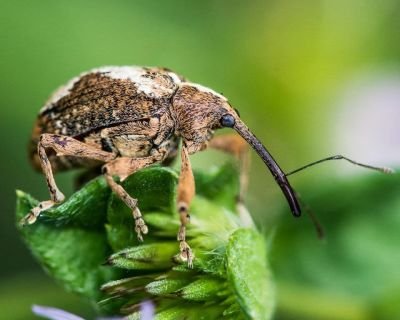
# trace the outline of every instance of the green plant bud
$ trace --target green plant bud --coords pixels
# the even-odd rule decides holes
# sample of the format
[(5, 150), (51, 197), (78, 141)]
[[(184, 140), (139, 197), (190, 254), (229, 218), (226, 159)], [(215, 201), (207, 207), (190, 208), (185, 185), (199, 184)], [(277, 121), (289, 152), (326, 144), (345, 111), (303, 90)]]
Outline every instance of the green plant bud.
[(156, 228), (163, 231), (163, 235), (175, 235), (176, 231), (179, 227), (179, 220), (169, 214), (164, 213), (152, 212), (146, 214), (146, 221), (149, 226), (152, 227)]
[[(179, 244), (176, 237), (180, 222), (176, 213), (176, 196), (177, 175), (172, 170), (160, 167), (152, 167), (136, 173), (123, 182), (126, 191), (136, 197), (144, 219), (149, 224), (149, 234), (145, 235), (145, 244), (139, 243), (134, 230), (134, 223), (130, 209), (114, 195), (110, 196), (102, 178), (93, 180), (59, 206), (46, 213), (33, 225), (20, 229), (22, 235), (35, 256), (47, 271), (67, 288), (97, 302), (101, 311), (116, 315), (124, 315), (131, 319), (140, 319), (141, 303), (145, 300), (153, 301), (155, 309), (155, 319), (270, 319), (273, 309), (274, 287), (271, 282), (263, 237), (252, 227), (244, 227), (235, 210), (238, 181), (237, 174), (233, 174), (234, 166), (226, 165), (209, 174), (201, 173), (195, 175), (197, 192), (190, 208), (191, 220), (187, 230), (187, 240), (195, 256), (193, 268), (188, 268), (186, 262), (176, 258), (179, 254)], [(21, 218), (38, 202), (28, 195), (18, 191), (17, 218)], [(93, 217), (93, 208), (100, 214), (94, 217), (94, 227), (85, 226), (90, 222), (90, 213)], [(63, 217), (64, 210), (72, 210)]]
[(163, 279), (151, 282), (147, 285), (146, 284), (145, 290), (149, 293), (155, 295), (163, 295), (175, 292), (179, 290), (183, 287), (189, 282), (192, 280), (186, 278), (176, 279), (170, 279), (166, 278), (168, 279)]
[(156, 243), (134, 247), (128, 248), (121, 251), (111, 256), (108, 261), (111, 264), (120, 268), (135, 269), (141, 270), (142, 269), (148, 270), (149, 269), (157, 269), (169, 267), (173, 264), (171, 258), (176, 252), (176, 243), (168, 242), (164, 242), (162, 243)]
[(180, 293), (183, 299), (189, 300), (200, 301), (205, 301), (209, 300), (211, 301), (217, 296), (220, 291), (224, 286), (224, 282), (220, 279), (212, 277), (205, 277), (199, 279), (184, 287)]
[(229, 306), (229, 307), (224, 310), (222, 315), (225, 316), (232, 316), (232, 317), (236, 315), (240, 315), (241, 314), (241, 310), (238, 304), (234, 303)]
[(155, 315), (154, 320), (168, 320), (185, 319), (214, 320), (218, 318), (221, 313), (221, 307), (217, 306), (190, 305), (186, 304), (181, 304), (183, 305), (179, 305), (172, 307), (168, 308), (159, 312)]
[(135, 291), (139, 288), (143, 287), (150, 281), (151, 281), (158, 276), (156, 273), (155, 275), (145, 276), (144, 275), (140, 276), (133, 277), (112, 281), (109, 282), (101, 286), (101, 291), (109, 295), (120, 295)]

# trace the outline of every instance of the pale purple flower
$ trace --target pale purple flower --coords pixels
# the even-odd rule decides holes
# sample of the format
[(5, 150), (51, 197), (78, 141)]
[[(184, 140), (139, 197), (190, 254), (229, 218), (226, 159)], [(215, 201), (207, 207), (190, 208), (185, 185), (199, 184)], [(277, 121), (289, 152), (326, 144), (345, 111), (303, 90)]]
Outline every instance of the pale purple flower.
[(140, 307), (141, 311), (141, 320), (151, 320), (154, 318), (154, 314), (155, 308), (153, 303), (149, 300), (146, 300), (142, 302)]
[(63, 310), (51, 307), (35, 305), (33, 305), (32, 309), (33, 313), (39, 316), (52, 320), (85, 320), (85, 319)]
[[(33, 305), (32, 308), (33, 313), (41, 317), (51, 320), (85, 320), (84, 318), (80, 317), (68, 312), (57, 308), (37, 305)], [(140, 308), (141, 320), (152, 320), (154, 317), (154, 312), (155, 310), (154, 305), (151, 301), (147, 300), (142, 302)], [(125, 318), (117, 317), (100, 317), (95, 320), (122, 320)]]
[[(77, 316), (73, 314), (57, 308), (44, 306), (34, 305), (33, 304), (32, 310), (35, 315), (51, 320), (85, 320), (84, 318)], [(100, 318), (96, 318), (96, 320), (121, 320), (124, 318), (118, 317), (104, 317)]]

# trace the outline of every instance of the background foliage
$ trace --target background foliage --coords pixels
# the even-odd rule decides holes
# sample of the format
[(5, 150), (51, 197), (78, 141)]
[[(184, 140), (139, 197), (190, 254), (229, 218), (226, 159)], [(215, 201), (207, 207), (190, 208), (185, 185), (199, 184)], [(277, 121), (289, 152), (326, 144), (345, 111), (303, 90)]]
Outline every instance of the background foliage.
[[(0, 267), (0, 306), (3, 314), (14, 319), (26, 319), (32, 302), (58, 306), (82, 314), (86, 312), (73, 296), (65, 294), (46, 277), (34, 262), (18, 237), (14, 224), (15, 188), (31, 191), (38, 199), (46, 199), (47, 191), (43, 178), (31, 170), (26, 158), (26, 145), (34, 118), (49, 94), (59, 85), (84, 70), (103, 65), (156, 65), (169, 67), (191, 79), (224, 93), (241, 112), (242, 117), (269, 149), (284, 169), (289, 170), (312, 160), (331, 154), (339, 153), (377, 165), (398, 165), (400, 157), (398, 120), (400, 116), (400, 79), (399, 4), (396, 0), (374, 1), (216, 1), (71, 1), (4, 1), (0, 1), (0, 104), (2, 147), (0, 248), (3, 258)], [(395, 318), (400, 288), (398, 245), (399, 209), (397, 176), (380, 177), (343, 163), (327, 164), (291, 178), (292, 183), (321, 218), (328, 231), (326, 242), (318, 242), (307, 219), (291, 219), (282, 196), (261, 162), (254, 155), (248, 203), (258, 225), (266, 232), (275, 231), (276, 237), (271, 258), (278, 286), (278, 319), (299, 318), (300, 312), (305, 318), (326, 319), (335, 317), (331, 310), (344, 310), (341, 319)], [(210, 151), (193, 157), (193, 167), (205, 167), (224, 161), (225, 157)], [(58, 180), (67, 194), (72, 192), (71, 173), (58, 175)]]

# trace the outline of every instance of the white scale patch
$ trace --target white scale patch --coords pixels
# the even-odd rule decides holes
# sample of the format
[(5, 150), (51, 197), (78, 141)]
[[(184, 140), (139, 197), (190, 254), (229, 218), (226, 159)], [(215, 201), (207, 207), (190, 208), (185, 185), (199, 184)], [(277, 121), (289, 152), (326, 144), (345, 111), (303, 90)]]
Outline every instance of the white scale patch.
[[(144, 68), (133, 66), (105, 66), (99, 68), (93, 69), (87, 72), (81, 73), (79, 76), (72, 79), (65, 85), (56, 90), (39, 112), (42, 113), (51, 108), (53, 104), (69, 94), (75, 83), (82, 77), (91, 73), (102, 73), (109, 78), (122, 80), (127, 78), (135, 84), (139, 93), (143, 93), (152, 98), (159, 98), (164, 96), (172, 95), (176, 91), (172, 88), (166, 87), (150, 78), (143, 76), (147, 74), (147, 72)], [(203, 86), (199, 84), (187, 82), (182, 83), (177, 75), (172, 72), (166, 73), (170, 76), (173, 82), (178, 85), (183, 84), (195, 87), (200, 91), (210, 93), (217, 96), (227, 102), (227, 99), (222, 95), (209, 88)]]
[[(84, 76), (91, 73), (103, 73), (109, 78), (122, 80), (127, 78), (135, 84), (139, 93), (143, 93), (153, 98), (159, 98), (167, 95), (171, 95), (174, 93), (174, 89), (165, 87), (149, 78), (143, 76), (147, 74), (147, 71), (141, 67), (133, 66), (103, 66), (105, 67), (96, 68), (86, 72), (81, 73), (79, 76), (72, 79), (65, 85), (56, 90), (51, 96), (44, 106), (40, 111), (41, 114), (51, 108), (53, 104), (69, 94), (75, 83)], [(169, 75), (174, 83), (179, 85), (181, 81), (177, 75), (172, 72), (166, 73)]]
[[(150, 97), (154, 98), (158, 98), (169, 95), (173, 94), (175, 90), (171, 88), (166, 87), (158, 83), (152, 79), (147, 77), (143, 77), (149, 72), (144, 69), (140, 67), (134, 67), (124, 66), (120, 67), (112, 66), (108, 66), (97, 69), (91, 71), (94, 72), (99, 72), (103, 73), (107, 76), (114, 79), (128, 79), (136, 85), (138, 93), (143, 93)], [(171, 76), (173, 83), (179, 84), (180, 82), (179, 78), (173, 73), (167, 73)]]
[(63, 126), (63, 124), (61, 120), (57, 120), (55, 123), (55, 127), (59, 129), (61, 129)]
[(173, 72), (168, 72), (168, 75), (172, 78), (173, 82), (177, 84), (181, 83), (181, 80), (178, 75)]

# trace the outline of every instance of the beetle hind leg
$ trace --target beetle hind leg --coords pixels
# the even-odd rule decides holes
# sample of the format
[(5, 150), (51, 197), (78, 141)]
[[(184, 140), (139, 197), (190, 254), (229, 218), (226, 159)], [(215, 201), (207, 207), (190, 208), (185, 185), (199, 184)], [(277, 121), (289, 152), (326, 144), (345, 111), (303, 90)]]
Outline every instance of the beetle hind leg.
[(41, 212), (51, 208), (52, 207), (56, 204), (61, 203), (63, 200), (56, 202), (52, 200), (46, 200), (48, 201), (43, 201), (41, 202), (28, 213), (25, 217), (21, 219), (20, 224), (22, 226), (35, 223)]
[(56, 134), (41, 134), (38, 144), (38, 152), (40, 164), (43, 172), (45, 176), (51, 199), (41, 202), (26, 215), (20, 222), (21, 225), (32, 224), (35, 222), (42, 211), (49, 209), (55, 205), (64, 201), (65, 197), (61, 191), (58, 188), (55, 181), (50, 161), (46, 152), (47, 149), (51, 149), (55, 151), (57, 156), (72, 156), (91, 159), (106, 162), (116, 157), (115, 155), (101, 150), (70, 137)]
[(46, 150), (41, 140), (38, 145), (38, 153), (42, 169), (45, 175), (48, 188), (50, 194), (51, 200), (42, 201), (27, 214), (21, 221), (21, 225), (29, 224), (33, 224), (37, 219), (41, 212), (51, 208), (56, 204), (63, 202), (65, 198), (64, 194), (59, 190), (55, 182), (50, 162), (46, 153)]

